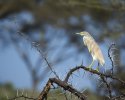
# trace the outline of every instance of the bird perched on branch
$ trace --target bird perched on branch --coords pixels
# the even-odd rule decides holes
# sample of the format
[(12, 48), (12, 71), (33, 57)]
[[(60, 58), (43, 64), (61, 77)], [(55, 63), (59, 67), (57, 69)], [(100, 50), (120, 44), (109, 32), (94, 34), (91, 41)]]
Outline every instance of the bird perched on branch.
[[(92, 63), (87, 67), (92, 68), (92, 66), (94, 62), (94, 61), (98, 61), (98, 63), (102, 66), (104, 66), (105, 62), (103, 55), (99, 46), (94, 39), (88, 32), (84, 31), (83, 32), (77, 33), (75, 34), (78, 34), (82, 36), (83, 37), (83, 41), (85, 45), (85, 47), (86, 45), (88, 49), (91, 54), (93, 59), (92, 62)], [(96, 68), (97, 71), (100, 71), (98, 70), (100, 69)]]

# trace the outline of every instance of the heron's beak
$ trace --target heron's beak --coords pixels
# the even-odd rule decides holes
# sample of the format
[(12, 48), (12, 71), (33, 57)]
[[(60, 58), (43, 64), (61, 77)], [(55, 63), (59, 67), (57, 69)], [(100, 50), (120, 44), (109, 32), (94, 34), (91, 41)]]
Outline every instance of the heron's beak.
[(75, 34), (79, 34), (81, 33), (77, 33)]

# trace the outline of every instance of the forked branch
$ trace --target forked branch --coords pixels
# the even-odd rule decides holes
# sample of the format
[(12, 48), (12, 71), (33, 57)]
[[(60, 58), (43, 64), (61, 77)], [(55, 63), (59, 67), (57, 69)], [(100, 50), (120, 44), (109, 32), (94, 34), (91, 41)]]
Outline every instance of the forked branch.
[(86, 96), (82, 93), (77, 90), (67, 83), (58, 79), (54, 78), (50, 78), (43, 90), (40, 94), (38, 98), (38, 100), (43, 100), (47, 98), (47, 95), (49, 91), (52, 84), (54, 83), (63, 88), (63, 89), (68, 91), (75, 95), (82, 100), (86, 100)]
[(64, 81), (67, 82), (69, 78), (72, 74), (74, 72), (80, 69), (82, 69), (89, 72), (93, 74), (95, 74), (101, 77), (102, 76), (106, 78), (110, 78), (118, 81), (124, 85), (125, 85), (125, 81), (122, 80), (114, 76), (106, 74), (104, 74), (95, 70), (87, 68), (87, 67), (80, 65), (82, 66), (78, 66), (76, 67), (71, 69), (66, 76)]

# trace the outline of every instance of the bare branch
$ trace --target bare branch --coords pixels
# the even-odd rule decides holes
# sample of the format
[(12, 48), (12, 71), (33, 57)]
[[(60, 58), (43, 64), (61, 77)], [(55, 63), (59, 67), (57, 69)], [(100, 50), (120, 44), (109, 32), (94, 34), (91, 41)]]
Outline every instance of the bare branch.
[(29, 97), (23, 95), (17, 96), (13, 98), (7, 100), (13, 100), (21, 98), (32, 100), (37, 100), (37, 99)]
[(104, 74), (92, 69), (90, 69), (84, 66), (78, 66), (76, 67), (71, 69), (66, 76), (64, 81), (67, 82), (69, 78), (72, 74), (74, 72), (79, 69), (82, 69), (89, 72), (93, 74), (95, 74), (99, 76), (102, 76), (106, 78), (110, 78), (118, 81), (124, 85), (125, 85), (125, 81), (122, 80), (118, 78), (111, 75)]
[(49, 79), (46, 85), (43, 90), (40, 94), (38, 98), (38, 100), (44, 100), (44, 98), (46, 98), (48, 93), (50, 89), (52, 84), (50, 80), (51, 79)]
[(52, 72), (59, 80), (59, 76), (57, 74), (52, 68), (50, 64), (45, 56), (42, 51), (40, 47), (40, 44), (31, 40), (31, 39), (27, 37), (24, 35), (26, 34), (24, 34), (20, 32), (19, 33), (20, 35), (25, 36), (25, 38), (27, 39), (25, 40), (28, 40), (35, 49), (40, 53), (41, 57), (43, 57), (43, 58)]
[[(121, 94), (123, 95), (116, 96), (111, 99), (111, 100), (124, 100), (125, 99), (125, 94)], [(123, 98), (124, 98), (124, 99), (123, 99)]]
[(110, 84), (109, 85), (104, 76), (101, 76), (101, 78), (106, 85), (109, 95), (110, 100), (112, 97), (112, 93), (111, 89)]
[(44, 55), (43, 57), (47, 64), (50, 69), (59, 80), (59, 77), (55, 71), (53, 70), (46, 57)]
[(44, 97), (45, 99), (50, 89), (52, 83), (56, 83), (57, 85), (62, 87), (63, 89), (68, 91), (72, 93), (82, 100), (86, 100), (86, 96), (82, 93), (78, 91), (70, 85), (65, 82), (55, 78), (50, 78), (43, 90), (40, 94), (38, 98), (38, 100), (44, 100)]
[(112, 48), (116, 45), (114, 44), (115, 43), (111, 44), (108, 50), (108, 57), (109, 57), (112, 64), (112, 70), (111, 68), (112, 74), (113, 76), (114, 68), (114, 62), (111, 54), (110, 54), (112, 50)]

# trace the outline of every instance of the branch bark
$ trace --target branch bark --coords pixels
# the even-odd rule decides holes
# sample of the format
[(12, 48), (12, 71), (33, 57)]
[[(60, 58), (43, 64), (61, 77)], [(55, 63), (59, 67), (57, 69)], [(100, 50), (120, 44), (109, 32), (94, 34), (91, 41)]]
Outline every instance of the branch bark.
[(73, 72), (77, 71), (78, 69), (82, 69), (89, 72), (93, 74), (95, 74), (101, 77), (102, 76), (106, 78), (110, 78), (118, 81), (124, 85), (125, 85), (125, 81), (122, 80), (114, 76), (101, 73), (95, 70), (87, 68), (87, 67), (80, 65), (82, 66), (78, 66), (76, 67), (71, 69), (68, 73), (64, 80), (66, 82), (68, 82), (69, 77), (71, 76)]
[(43, 90), (40, 94), (38, 98), (38, 100), (44, 100), (46, 98), (52, 84), (55, 83), (59, 86), (61, 86), (63, 89), (68, 91), (72, 93), (82, 100), (86, 100), (86, 96), (82, 93), (77, 90), (67, 83), (58, 79), (54, 78), (50, 78)]

